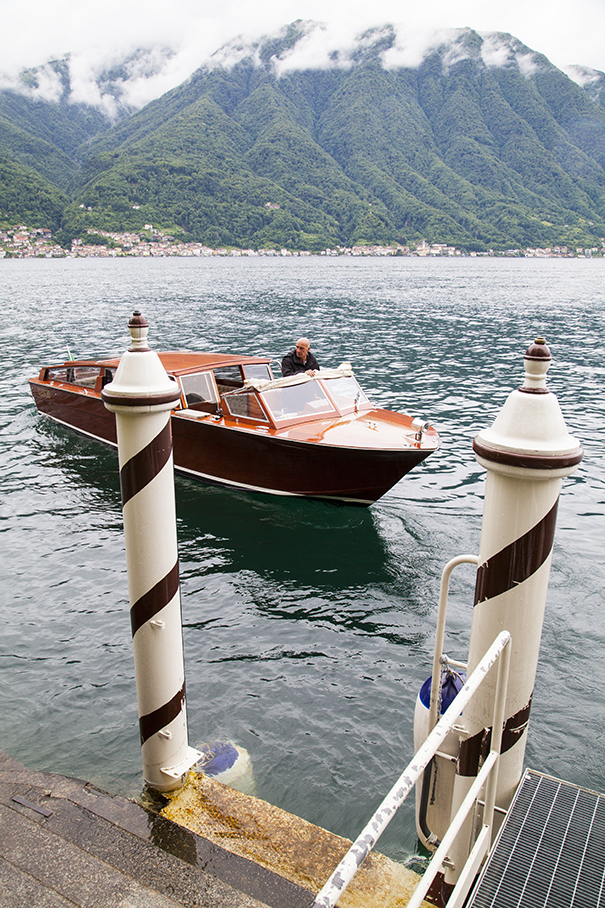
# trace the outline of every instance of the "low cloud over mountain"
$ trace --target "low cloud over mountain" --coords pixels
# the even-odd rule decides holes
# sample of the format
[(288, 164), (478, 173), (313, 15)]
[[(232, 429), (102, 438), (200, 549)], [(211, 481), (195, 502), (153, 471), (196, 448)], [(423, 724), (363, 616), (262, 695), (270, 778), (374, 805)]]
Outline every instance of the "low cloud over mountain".
[[(472, 29), (426, 29), (387, 24), (360, 33), (354, 25), (298, 21), (294, 40), (283, 40), (291, 30), (290, 25), (274, 35), (254, 41), (241, 37), (232, 39), (210, 54), (189, 44), (184, 47), (156, 44), (125, 53), (94, 51), (80, 52), (8, 75), (0, 76), (0, 89), (20, 92), (32, 100), (55, 102), (68, 99), (71, 103), (83, 103), (100, 108), (110, 118), (117, 119), (125, 112), (135, 111), (185, 81), (198, 67), (231, 68), (246, 59), (270, 61), (276, 76), (295, 71), (354, 67), (370, 51), (387, 69), (416, 68), (438, 48), (449, 47), (443, 63), (447, 66), (473, 55), (480, 57), (487, 66), (505, 66), (516, 63), (520, 71), (530, 75), (535, 69), (540, 56), (509, 34), (499, 33), (476, 34), (480, 40), (473, 49), (466, 40)], [(582, 65), (570, 65), (564, 71), (582, 87), (598, 82), (603, 73)]]

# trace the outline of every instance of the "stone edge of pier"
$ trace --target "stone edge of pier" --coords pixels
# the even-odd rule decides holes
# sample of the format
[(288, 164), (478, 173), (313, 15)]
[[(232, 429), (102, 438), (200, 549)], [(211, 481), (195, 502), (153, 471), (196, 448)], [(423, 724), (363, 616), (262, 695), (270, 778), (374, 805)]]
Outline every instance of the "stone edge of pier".
[(60, 906), (102, 906), (106, 908), (171, 908), (175, 906), (225, 908), (262, 908), (266, 906), (308, 906), (314, 897), (267, 870), (233, 855), (133, 801), (105, 793), (87, 782), (53, 773), (31, 771), (0, 750), (0, 904), (5, 908), (34, 904), (41, 908)]

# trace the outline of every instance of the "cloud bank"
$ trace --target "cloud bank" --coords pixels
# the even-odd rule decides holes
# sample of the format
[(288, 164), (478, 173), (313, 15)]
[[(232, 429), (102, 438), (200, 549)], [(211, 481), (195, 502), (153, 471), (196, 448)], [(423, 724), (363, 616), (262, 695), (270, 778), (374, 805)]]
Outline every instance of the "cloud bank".
[(411, 31), (428, 32), (444, 29), (469, 27), (480, 32), (506, 32), (514, 35), (525, 44), (545, 54), (558, 67), (574, 64), (605, 70), (605, 3), (601, 0), (577, 0), (572, 4), (553, 4), (551, 0), (462, 0), (433, 0), (429, 3), (402, 4), (400, 0), (381, 0), (380, 8), (361, 0), (258, 0), (224, 0), (220, 5), (204, 0), (115, 0), (104, 0), (103, 4), (77, 3), (73, 0), (29, 0), (26, 6), (3, 0), (0, 39), (0, 70), (13, 73), (24, 67), (37, 66), (49, 59), (73, 55), (115, 54), (122, 58), (140, 47), (168, 46), (176, 51), (182, 71), (194, 69), (221, 46), (238, 34), (254, 39), (297, 19), (326, 21), (345, 43), (352, 30), (357, 33), (383, 22), (397, 22)]
[[(57, 102), (64, 94), (66, 84), (59, 67), (43, 61), (64, 59), (69, 72), (70, 102), (93, 104), (113, 119), (124, 109), (137, 109), (186, 80), (200, 66), (230, 66), (250, 53), (262, 36), (285, 28), (283, 14), (295, 6), (288, 0), (273, 8), (270, 1), (259, 7), (236, 0), (225, 0), (220, 14), (205, 12), (197, 0), (173, 0), (169, 12), (156, 0), (132, 0), (128, 5), (106, 0), (101, 19), (97, 8), (75, 6), (70, 0), (56, 0), (52, 6), (45, 1), (38, 7), (39, 21), (26, 43), (15, 40), (2, 47), (17, 11), (11, 8), (1, 42), (0, 87), (15, 87), (33, 97)], [(321, 23), (306, 20), (294, 47), (272, 60), (277, 76), (295, 69), (351, 66), (360, 50), (380, 45), (382, 61), (387, 68), (418, 66), (430, 50), (447, 43), (446, 66), (470, 54), (465, 38), (471, 28), (482, 35), (481, 56), (488, 67), (516, 64), (525, 75), (533, 74), (539, 64), (534, 50), (549, 56), (548, 48), (539, 42), (522, 44), (526, 37), (508, 29), (483, 28), (493, 21), (513, 21), (516, 0), (499, 9), (497, 0), (488, 5), (470, 0), (459, 4), (435, 0), (430, 5), (430, 19), (422, 9), (405, 22), (385, 16), (381, 24), (367, 8), (339, 7), (341, 0), (306, 0), (304, 7), (313, 12), (316, 5), (334, 16)], [(536, 0), (530, 14), (524, 2), (525, 34), (541, 22), (546, 40), (548, 20), (536, 18), (543, 0)], [(605, 24), (605, 8), (595, 7), (595, 0), (577, 0), (576, 15), (584, 8)], [(583, 60), (583, 67), (565, 67), (575, 81), (587, 80), (591, 62)], [(473, 18), (464, 28), (450, 24), (460, 14)], [(23, 78), (23, 68), (36, 67), (34, 76)], [(564, 63), (550, 55), (552, 62), (564, 69)], [(388, 12), (391, 0), (386, 0), (381, 12)], [(605, 49), (600, 49), (605, 69)], [(396, 10), (401, 16), (401, 4), (397, 2)], [(29, 0), (34, 8), (40, 0)], [(585, 38), (587, 53), (591, 43)]]

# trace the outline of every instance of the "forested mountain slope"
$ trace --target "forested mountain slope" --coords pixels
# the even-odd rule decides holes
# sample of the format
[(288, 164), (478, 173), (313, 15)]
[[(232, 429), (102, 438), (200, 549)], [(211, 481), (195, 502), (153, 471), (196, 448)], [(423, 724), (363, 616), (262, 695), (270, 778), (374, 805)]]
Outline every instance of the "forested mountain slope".
[(466, 28), (430, 50), (417, 66), (398, 65), (396, 33), (387, 27), (362, 37), (353, 52), (314, 68), (296, 66), (296, 55), (316, 25), (299, 22), (250, 48), (228, 48), (175, 89), (110, 128), (98, 112), (79, 110), (79, 118), (71, 123), (55, 105), (56, 117), (36, 118), (34, 110), (14, 114), (0, 92), (0, 152), (70, 195), (61, 218), (65, 240), (89, 229), (139, 229), (148, 222), (210, 245), (261, 246), (319, 249), (338, 244), (442, 242), (469, 249), (501, 249), (553, 244), (592, 245), (605, 235), (605, 75), (592, 73), (581, 85), (509, 35), (482, 36)]

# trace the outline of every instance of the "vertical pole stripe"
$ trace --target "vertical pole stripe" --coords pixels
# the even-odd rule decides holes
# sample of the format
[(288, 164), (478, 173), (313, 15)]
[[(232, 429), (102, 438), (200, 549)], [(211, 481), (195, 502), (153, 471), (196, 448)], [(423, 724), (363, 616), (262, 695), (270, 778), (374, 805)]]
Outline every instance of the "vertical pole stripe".
[(160, 580), (148, 591), (135, 602), (130, 611), (132, 634), (133, 638), (143, 624), (153, 617), (173, 599), (179, 589), (179, 569), (178, 560), (168, 574)]
[(139, 723), (141, 746), (145, 743), (145, 741), (164, 728), (180, 714), (184, 707), (185, 699), (185, 688), (184, 683), (182, 687), (169, 701), (150, 713), (139, 717)]
[(120, 482), (123, 506), (149, 483), (161, 470), (169, 460), (172, 450), (171, 422), (169, 418), (165, 426), (155, 438), (128, 461), (120, 470)]
[[(458, 763), (457, 773), (461, 776), (473, 777), (478, 774), (480, 766), (488, 755), (491, 747), (492, 727), (482, 729), (471, 737), (461, 742)], [(531, 706), (531, 697), (529, 703), (515, 714), (507, 719), (504, 725), (501, 746), (501, 754), (511, 749), (524, 733), (528, 725)]]
[(483, 564), (478, 567), (477, 574), (474, 605), (495, 597), (513, 588), (533, 575), (547, 559), (552, 549), (554, 539), (558, 501), (558, 497), (551, 510), (529, 531), (492, 556)]

